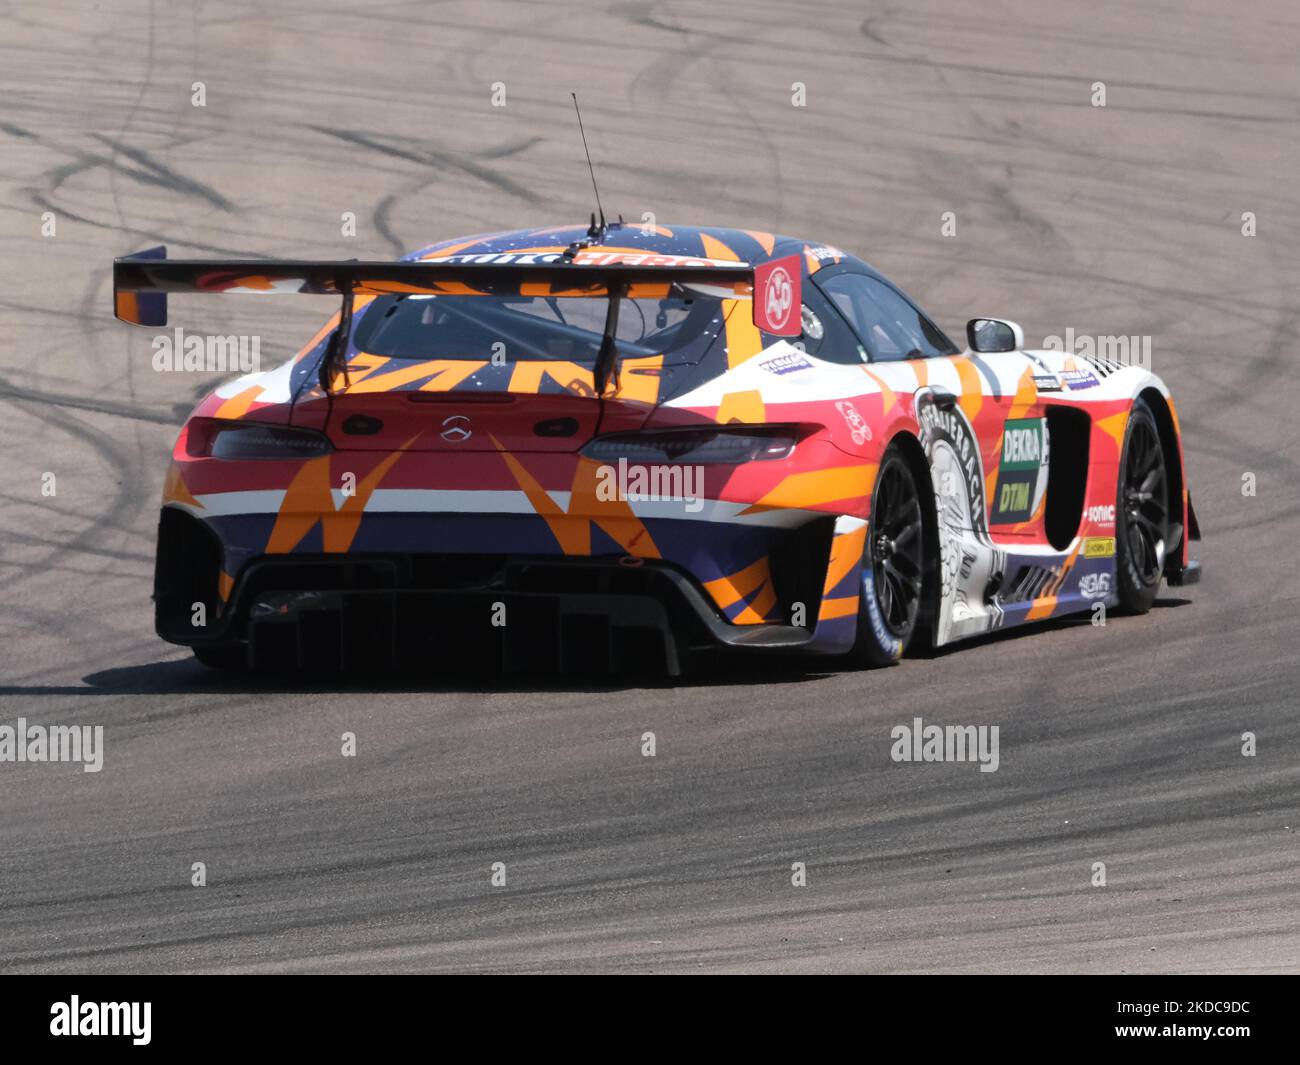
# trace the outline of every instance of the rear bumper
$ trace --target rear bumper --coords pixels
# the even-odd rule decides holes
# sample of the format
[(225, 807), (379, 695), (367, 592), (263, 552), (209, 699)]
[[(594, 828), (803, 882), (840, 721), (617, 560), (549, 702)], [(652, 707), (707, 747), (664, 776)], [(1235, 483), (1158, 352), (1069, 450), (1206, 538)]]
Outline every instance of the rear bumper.
[(510, 556), (348, 555), (263, 556), (245, 565), (218, 617), (204, 627), (194, 627), (192, 617), (159, 600), (156, 629), (165, 640), (189, 646), (245, 646), (252, 668), (299, 668), (311, 671), (422, 668), (450, 670), (612, 672), (643, 668), (679, 674), (689, 650), (710, 647), (799, 650), (814, 638), (810, 629), (777, 624), (735, 625), (720, 614), (693, 578), (670, 563), (652, 560)]

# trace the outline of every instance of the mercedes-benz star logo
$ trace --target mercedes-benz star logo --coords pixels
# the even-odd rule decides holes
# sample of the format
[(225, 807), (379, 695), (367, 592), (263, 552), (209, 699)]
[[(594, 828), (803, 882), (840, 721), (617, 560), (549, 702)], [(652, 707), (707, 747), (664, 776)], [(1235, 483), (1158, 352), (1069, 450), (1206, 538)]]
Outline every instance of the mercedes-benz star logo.
[(472, 436), (472, 423), (468, 417), (461, 415), (454, 415), (445, 419), (442, 423), (443, 428), (440, 435), (445, 440), (455, 443), (463, 442)]

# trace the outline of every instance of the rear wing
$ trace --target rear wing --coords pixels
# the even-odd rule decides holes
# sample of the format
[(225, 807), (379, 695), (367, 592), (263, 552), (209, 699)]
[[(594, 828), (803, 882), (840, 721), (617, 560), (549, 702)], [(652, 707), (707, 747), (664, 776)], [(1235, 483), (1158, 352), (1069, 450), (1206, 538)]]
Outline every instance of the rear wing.
[(724, 289), (728, 298), (750, 299), (756, 270), (749, 264), (680, 256), (614, 254), (591, 249), (568, 259), (564, 253), (452, 256), (415, 261), (209, 260), (167, 260), (164, 247), (114, 260), (114, 314), (124, 322), (149, 326), (166, 326), (166, 293), (379, 295), (396, 294), (489, 294), (505, 290), (522, 294), (604, 296), (619, 287), (662, 287), (673, 283)]
[(672, 285), (686, 285), (723, 298), (752, 300), (754, 324), (774, 336), (798, 336), (801, 331), (798, 255), (758, 265), (686, 256), (608, 251), (596, 246), (562, 252), (452, 255), (415, 261), (205, 260), (167, 260), (164, 246), (113, 261), (114, 316), (127, 323), (157, 327), (167, 324), (167, 293), (271, 294), (336, 294), (342, 298), (341, 320), (319, 374), (326, 391), (336, 371), (345, 372), (344, 357), (350, 332), (354, 297), (398, 294), (568, 296), (605, 297), (610, 301), (601, 351), (594, 374), (600, 395), (611, 372), (617, 373), (615, 341), (621, 299), (665, 297)]

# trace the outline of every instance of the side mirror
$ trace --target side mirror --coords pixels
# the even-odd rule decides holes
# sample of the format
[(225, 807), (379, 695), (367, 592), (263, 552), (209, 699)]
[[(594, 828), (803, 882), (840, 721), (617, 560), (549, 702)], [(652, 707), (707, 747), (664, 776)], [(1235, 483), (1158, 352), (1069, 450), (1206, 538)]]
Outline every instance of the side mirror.
[(966, 328), (969, 350), (979, 353), (992, 353), (1009, 352), (1024, 349), (1024, 336), (1022, 328), (1013, 321), (988, 318), (976, 318), (969, 321)]

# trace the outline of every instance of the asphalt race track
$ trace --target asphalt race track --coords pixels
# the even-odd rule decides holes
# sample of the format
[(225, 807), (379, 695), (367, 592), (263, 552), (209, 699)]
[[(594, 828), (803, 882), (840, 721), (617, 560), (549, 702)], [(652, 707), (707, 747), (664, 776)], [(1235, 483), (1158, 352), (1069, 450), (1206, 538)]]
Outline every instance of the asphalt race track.
[[(1300, 302), (1300, 10), (1288, 0), (832, 4), (542, 3), (5, 3), (0, 69), (0, 721), (104, 725), (104, 768), (0, 763), (0, 972), (475, 970), (1121, 972), (1300, 971), (1300, 670), (1296, 655)], [(387, 257), (446, 236), (585, 219), (592, 195), (568, 91), (578, 91), (606, 210), (628, 218), (743, 226), (821, 239), (858, 252), (920, 299), (954, 337), (976, 313), (1014, 317), (1036, 347), (1050, 334), (1151, 336), (1152, 362), (1179, 400), (1206, 575), (1198, 587), (1166, 590), (1149, 617), (1068, 623), (990, 638), (874, 673), (837, 672), (825, 662), (721, 663), (683, 681), (538, 677), (503, 685), (475, 677), (347, 681), (227, 679), (154, 637), (149, 596), (157, 502), (176, 426), (219, 375), (154, 372), (148, 331), (111, 319), (110, 259), (161, 242), (176, 256)], [(174, 303), (174, 322), (196, 332), (260, 334), (267, 366), (295, 351), (335, 303), (194, 299)], [(918, 716), (932, 723), (999, 725), (1001, 766), (894, 764), (889, 730)], [(357, 757), (340, 757), (342, 733), (356, 733)], [(793, 862), (806, 863), (807, 887), (791, 886)], [(356, 236), (340, 236), (342, 213), (356, 213)]]

